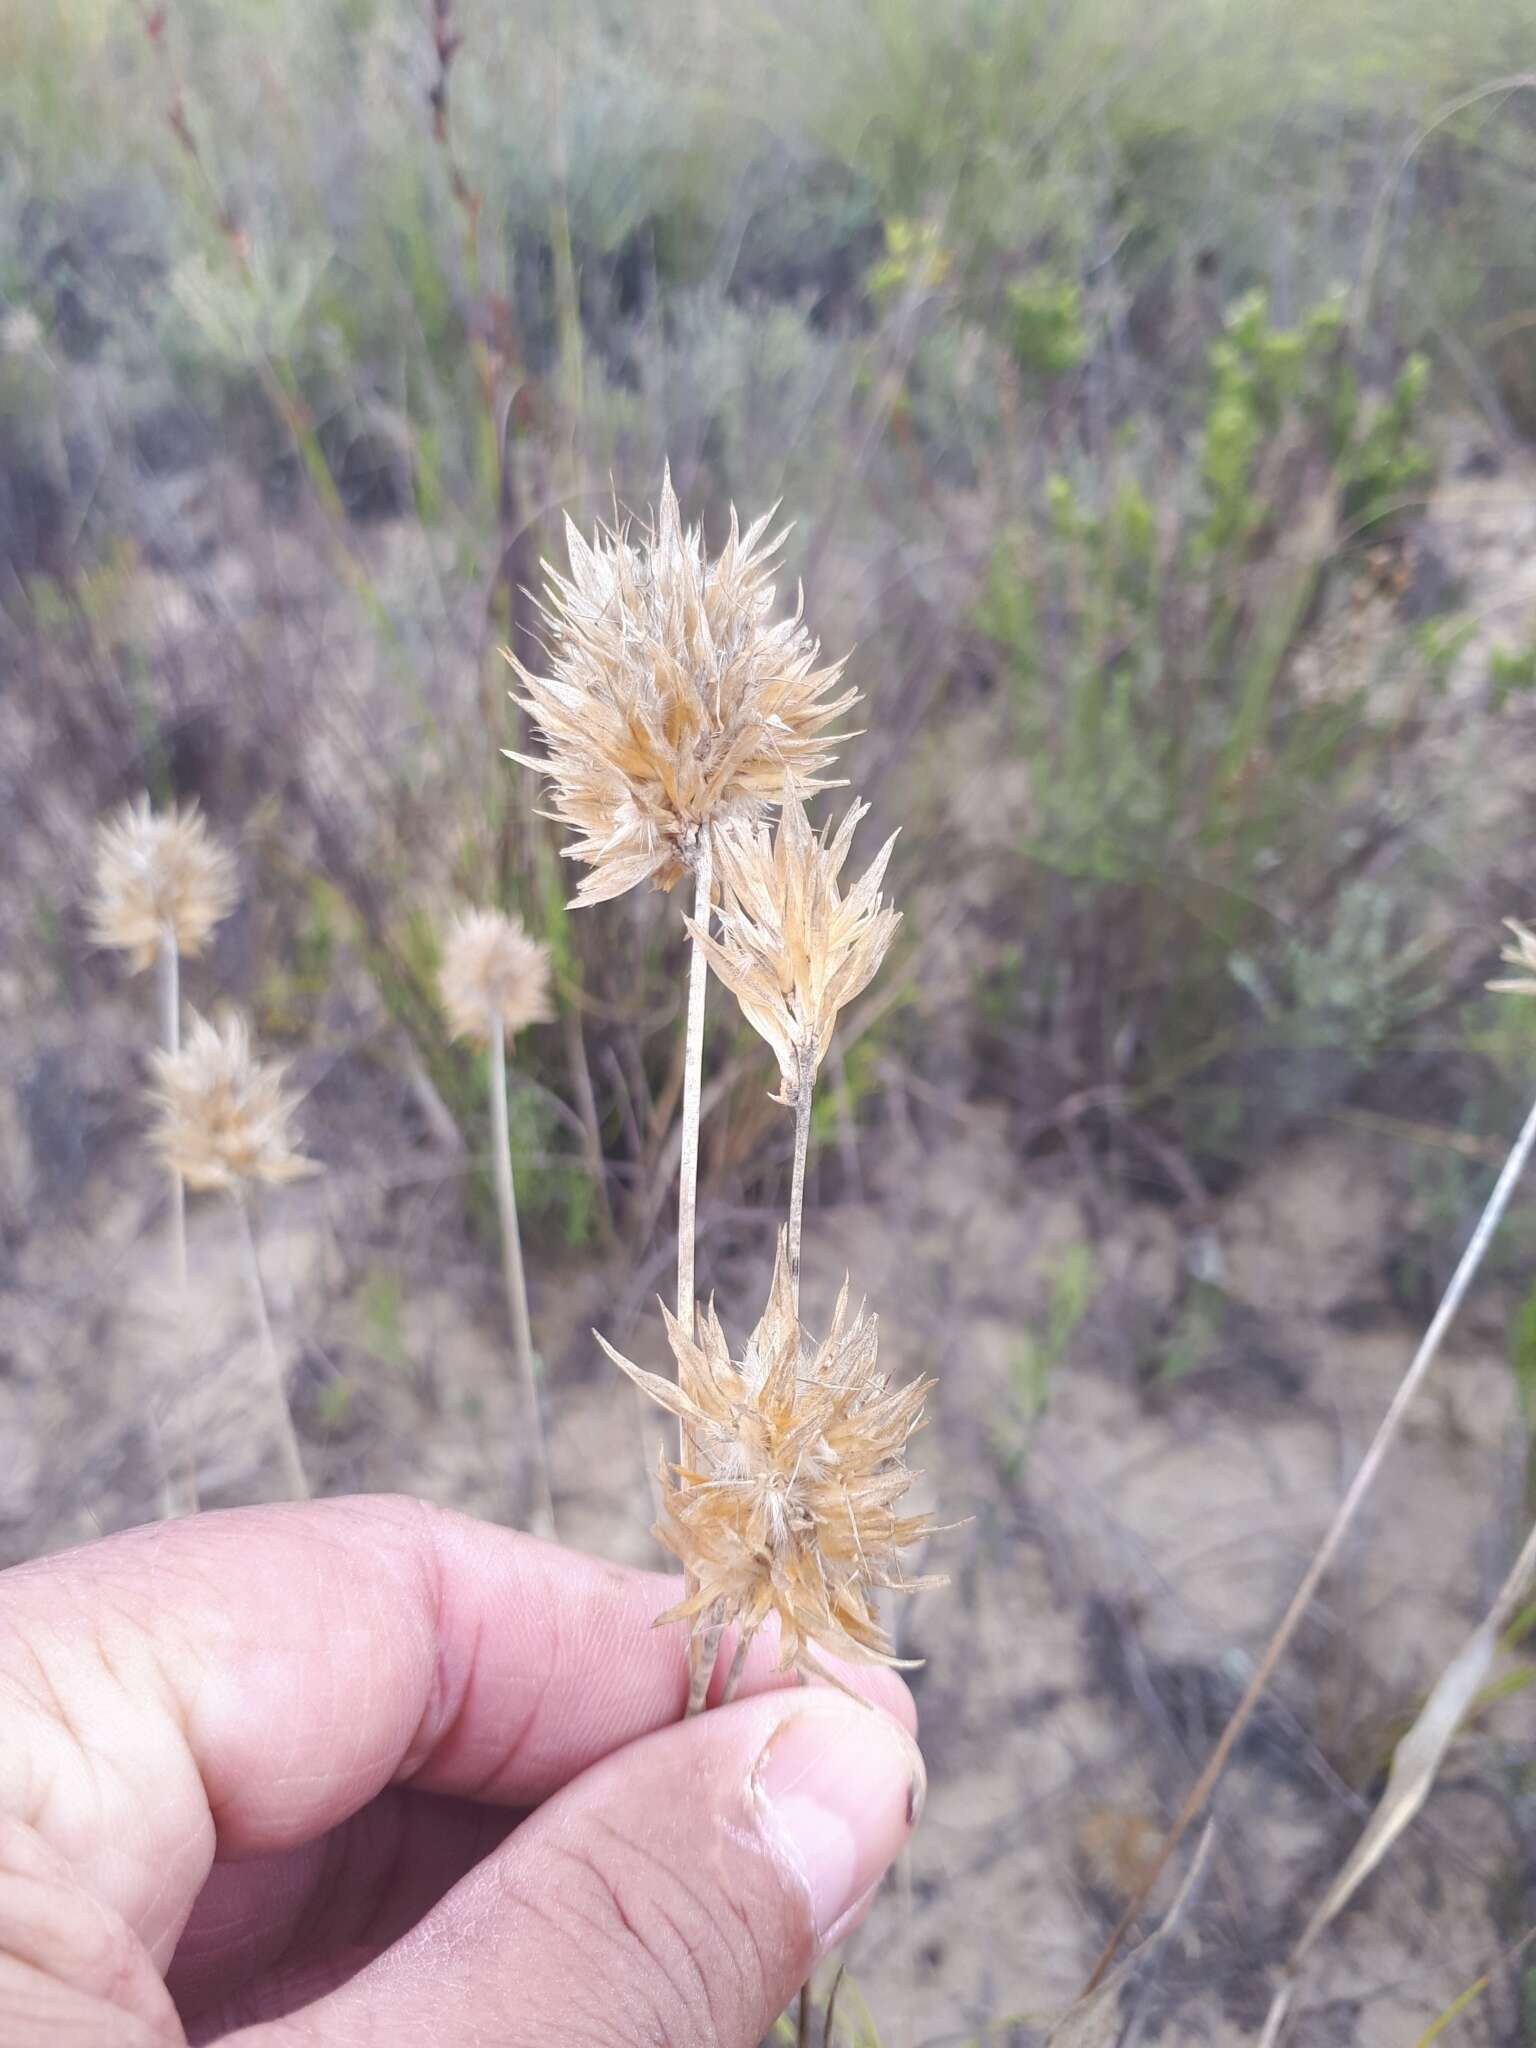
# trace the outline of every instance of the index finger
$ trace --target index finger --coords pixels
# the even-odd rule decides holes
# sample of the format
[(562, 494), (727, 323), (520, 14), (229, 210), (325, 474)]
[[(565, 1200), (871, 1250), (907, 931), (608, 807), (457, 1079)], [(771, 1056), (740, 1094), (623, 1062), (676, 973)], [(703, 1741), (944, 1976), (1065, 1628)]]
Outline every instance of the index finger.
[[(393, 1781), (516, 1805), (532, 1804), (615, 1748), (679, 1716), (687, 1689), (683, 1632), (649, 1625), (675, 1597), (676, 1581), (611, 1565), (409, 1499), (361, 1498), (303, 1505), (240, 1509), (130, 1532), (86, 1549), (18, 1568), (0, 1580), (0, 1689), (8, 1730), (0, 1749), (0, 1804), (54, 1841), (94, 1892), (122, 1912), (163, 1963), (216, 1853), (225, 1858), (288, 1848), (325, 1832)], [(846, 1673), (870, 1699), (912, 1726), (911, 1698), (892, 1674)], [(771, 1673), (771, 1646), (755, 1645), (743, 1682), (752, 1691), (794, 1681)]]

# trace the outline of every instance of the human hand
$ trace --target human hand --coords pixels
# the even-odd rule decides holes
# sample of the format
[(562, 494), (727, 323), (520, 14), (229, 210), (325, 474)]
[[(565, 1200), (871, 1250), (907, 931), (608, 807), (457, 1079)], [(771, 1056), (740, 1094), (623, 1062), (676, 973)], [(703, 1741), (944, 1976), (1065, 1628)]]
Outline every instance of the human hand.
[(233, 2039), (243, 2048), (576, 2048), (754, 2048), (822, 1953), (855, 1925), (920, 1807), (924, 1782), (908, 1691), (891, 1673), (843, 1671), (879, 1710), (772, 1673), (770, 1646), (753, 1644), (736, 1703), (679, 1722), (686, 1686), (682, 1632), (649, 1627), (676, 1590), (657, 1575), (629, 1572), (406, 1499), (360, 1499), (212, 1514), (137, 1530), (0, 1576), (0, 2048), (166, 2048)]

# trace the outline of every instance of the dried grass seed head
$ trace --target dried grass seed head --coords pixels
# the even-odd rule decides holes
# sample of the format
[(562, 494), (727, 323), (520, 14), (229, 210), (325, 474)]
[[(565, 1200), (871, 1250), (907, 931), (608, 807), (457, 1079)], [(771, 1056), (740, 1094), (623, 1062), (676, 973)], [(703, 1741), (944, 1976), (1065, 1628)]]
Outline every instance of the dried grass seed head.
[(776, 1052), (782, 1080), (780, 1101), (795, 1102), (803, 1069), (808, 1085), (823, 1060), (840, 1010), (869, 984), (891, 945), (901, 914), (881, 903), (880, 888), (897, 834), (891, 834), (860, 881), (844, 897), (838, 883), (856, 827), (869, 808), (855, 801), (835, 833), (813, 833), (799, 800), (787, 795), (773, 836), (763, 825), (723, 832), (716, 846), (722, 899), (716, 935), (707, 935), (690, 923), (717, 975), (736, 996), (747, 1019)]
[(533, 938), (515, 917), (496, 911), (472, 911), (459, 914), (446, 941), (439, 980), (440, 996), (454, 1036), (485, 1043), (490, 1037), (492, 1014), (499, 1014), (509, 1039), (530, 1024), (548, 1021), (554, 1015), (550, 989), (551, 965), (548, 947)]
[(569, 575), (545, 565), (548, 587), (542, 611), (549, 642), (550, 673), (536, 676), (506, 652), (523, 688), (515, 697), (547, 744), (544, 756), (512, 755), (550, 779), (554, 817), (578, 835), (563, 851), (588, 868), (574, 901), (587, 905), (615, 897), (644, 882), (669, 890), (695, 862), (700, 837), (732, 819), (751, 821), (788, 791), (801, 797), (821, 787), (837, 742), (827, 729), (858, 699), (851, 689), (837, 694), (843, 663), (819, 664), (819, 648), (796, 611), (775, 620), (774, 565), (784, 534), (768, 535), (770, 514), (741, 531), (733, 508), (727, 542), (718, 558), (708, 558), (699, 527), (685, 527), (668, 468), (654, 525), (637, 536), (618, 520), (588, 543), (568, 519)]
[(128, 951), (134, 972), (152, 965), (168, 933), (180, 955), (199, 955), (211, 933), (235, 905), (237, 889), (234, 859), (210, 834), (196, 804), (155, 814), (146, 795), (97, 827), (95, 869), (95, 896), (91, 909), (91, 932), (96, 944)]
[(182, 1050), (155, 1055), (151, 1142), (163, 1161), (194, 1189), (237, 1192), (248, 1183), (288, 1183), (320, 1169), (300, 1153), (292, 1122), (298, 1099), (282, 1086), (286, 1070), (281, 1064), (259, 1062), (253, 1053), (245, 1019), (231, 1013), (219, 1025), (193, 1012)]
[(1516, 918), (1507, 918), (1502, 922), (1513, 935), (1513, 942), (1502, 947), (1500, 957), (1506, 963), (1523, 971), (1516, 976), (1494, 980), (1485, 984), (1490, 991), (1536, 995), (1536, 933)]
[(943, 1580), (905, 1578), (900, 1556), (931, 1528), (930, 1517), (897, 1512), (916, 1475), (905, 1464), (905, 1446), (919, 1422), (930, 1381), (894, 1389), (877, 1364), (877, 1321), (862, 1308), (851, 1312), (846, 1282), (824, 1341), (808, 1344), (794, 1312), (786, 1242), (781, 1234), (769, 1303), (738, 1364), (733, 1361), (713, 1304), (700, 1314), (696, 1338), (664, 1309), (679, 1382), (643, 1371), (599, 1338), (609, 1358), (651, 1398), (690, 1427), (698, 1469), (663, 1468), (663, 1513), (656, 1536), (692, 1575), (692, 1592), (658, 1621), (686, 1620), (701, 1635), (716, 1612), (749, 1637), (775, 1614), (780, 1626), (781, 1665), (816, 1671), (815, 1646), (859, 1662), (896, 1662), (870, 1596), (877, 1587), (910, 1592)]

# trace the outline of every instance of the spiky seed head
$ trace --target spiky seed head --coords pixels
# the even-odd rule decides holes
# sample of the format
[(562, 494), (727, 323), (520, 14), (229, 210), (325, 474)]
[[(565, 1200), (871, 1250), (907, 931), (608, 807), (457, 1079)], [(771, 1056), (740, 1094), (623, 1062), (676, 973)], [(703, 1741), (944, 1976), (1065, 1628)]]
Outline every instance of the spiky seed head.
[(738, 1363), (733, 1360), (712, 1303), (699, 1318), (696, 1338), (663, 1309), (679, 1376), (676, 1385), (633, 1364), (599, 1338), (609, 1358), (654, 1401), (689, 1425), (697, 1467), (662, 1467), (663, 1507), (655, 1535), (692, 1575), (691, 1596), (658, 1618), (659, 1623), (687, 1620), (693, 1633), (703, 1635), (716, 1611), (750, 1638), (773, 1614), (779, 1619), (781, 1666), (818, 1671), (815, 1646), (860, 1662), (896, 1663), (869, 1596), (877, 1586), (909, 1592), (944, 1581), (904, 1577), (900, 1557), (931, 1528), (930, 1517), (896, 1512), (916, 1476), (905, 1464), (905, 1445), (919, 1421), (930, 1381), (894, 1389), (877, 1365), (877, 1321), (861, 1307), (851, 1313), (846, 1282), (824, 1341), (808, 1342), (794, 1312), (786, 1239), (781, 1233), (769, 1304)]
[(715, 851), (722, 898), (716, 936), (688, 922), (720, 980), (735, 994), (747, 1019), (776, 1052), (782, 1080), (780, 1101), (795, 1102), (802, 1070), (809, 1086), (825, 1054), (840, 1010), (867, 986), (891, 945), (901, 914), (882, 904), (879, 891), (896, 836), (889, 837), (864, 875), (844, 897), (838, 884), (856, 826), (869, 807), (855, 801), (835, 833), (813, 833), (799, 800), (787, 795), (773, 837), (764, 824), (722, 832)]
[(1513, 942), (1502, 947), (1500, 957), (1504, 962), (1521, 970), (1517, 976), (1490, 981), (1486, 985), (1490, 991), (1536, 995), (1536, 933), (1516, 918), (1507, 918), (1502, 922), (1513, 935)]
[(554, 1015), (550, 989), (551, 967), (548, 947), (531, 937), (517, 918), (494, 910), (460, 913), (446, 941), (439, 980), (441, 999), (454, 1036), (485, 1043), (490, 1037), (492, 1014), (499, 1014), (509, 1039), (528, 1025), (547, 1021)]
[(235, 864), (230, 854), (210, 835), (196, 804), (155, 814), (146, 795), (98, 826), (91, 928), (96, 944), (128, 951), (134, 972), (151, 966), (168, 934), (180, 955), (198, 956), (214, 928), (231, 912), (237, 893)]
[(192, 1012), (184, 1044), (178, 1052), (161, 1051), (154, 1059), (152, 1144), (166, 1164), (193, 1189), (237, 1192), (247, 1183), (287, 1183), (319, 1170), (317, 1164), (301, 1155), (292, 1123), (298, 1099), (283, 1088), (284, 1066), (255, 1059), (246, 1020), (232, 1013), (218, 1025)]
[(542, 611), (549, 642), (550, 673), (536, 676), (503, 649), (523, 688), (514, 695), (547, 744), (544, 756), (512, 755), (550, 779), (554, 817), (578, 835), (562, 851), (588, 868), (574, 901), (584, 905), (613, 898), (644, 882), (669, 890), (696, 861), (700, 838), (731, 819), (751, 821), (788, 791), (799, 798), (821, 787), (837, 741), (826, 730), (858, 699), (855, 691), (836, 693), (843, 663), (823, 664), (799, 611), (775, 620), (774, 565), (784, 534), (768, 535), (771, 513), (741, 531), (733, 508), (727, 544), (716, 559), (707, 558), (700, 528), (684, 526), (668, 468), (654, 525), (636, 536), (626, 523), (599, 529), (590, 544), (567, 519), (568, 576), (544, 564), (548, 585)]

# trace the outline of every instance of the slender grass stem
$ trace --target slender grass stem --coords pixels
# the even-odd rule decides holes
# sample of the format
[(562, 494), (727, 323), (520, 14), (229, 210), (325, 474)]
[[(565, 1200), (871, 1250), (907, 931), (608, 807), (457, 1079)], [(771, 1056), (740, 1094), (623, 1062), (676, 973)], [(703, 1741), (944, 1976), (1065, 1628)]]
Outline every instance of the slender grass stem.
[(506, 1076), (505, 1026), (499, 1008), (489, 1010), (494, 1172), (502, 1248), (503, 1275), (513, 1339), (514, 1361), (523, 1408), (529, 1527), (536, 1535), (553, 1539), (555, 1524), (535, 1367), (531, 1325), (511, 1163)]
[(1185, 1832), (1204, 1806), (1317, 1589), (1353, 1523), (1487, 1251), (1536, 1142), (1536, 1106), (1533, 1102), (1452, 1278), (1343, 1499), (1277, 1629), (1257, 1663), (1247, 1687), (1170, 1830), (1126, 1906), (1085, 1987), (1085, 1994), (1101, 1984), (1125, 1935), (1140, 1914)]
[[(162, 1046), (172, 1055), (180, 1051), (179, 953), (173, 928), (168, 922), (161, 933), (157, 964), (157, 976)], [(188, 1284), (185, 1202), (185, 1188), (182, 1175), (173, 1166), (170, 1170), (171, 1188), (171, 1239), (176, 1286), (184, 1297)]]
[(238, 1216), (249, 1290), (257, 1324), (271, 1398), (279, 1452), (289, 1499), (304, 1500), (311, 1495), (284, 1386), (281, 1364), (272, 1330), (249, 1202), (243, 1194), (237, 1192), (233, 1199)]
[(751, 1637), (744, 1629), (740, 1634), (725, 1680), (721, 1695), (720, 1705), (727, 1705), (734, 1700), (744, 1668)]
[[(697, 1191), (704, 1026), (708, 968), (702, 945), (695, 938), (691, 943), (681, 1131), (677, 1265), (677, 1318), (690, 1335), (695, 1323), (695, 1267)], [(696, 868), (695, 924), (701, 932), (708, 930), (711, 912), (713, 852), (707, 831), (700, 836)]]
[(804, 1195), (814, 1083), (814, 1066), (810, 1054), (804, 1050), (799, 1053), (795, 1116), (795, 1145), (790, 1194), (788, 1225), (788, 1254), (794, 1314), (799, 1315)]
[[(676, 1314), (681, 1327), (691, 1336), (695, 1327), (695, 1270), (697, 1189), (702, 1087), (702, 1063), (708, 967), (702, 944), (697, 937), (691, 941), (680, 1144)], [(704, 1642), (689, 1634), (689, 1689), (685, 1718), (703, 1710), (718, 1645), (718, 1629)], [(707, 830), (700, 834), (696, 865), (695, 924), (700, 932), (707, 932), (711, 913), (713, 847)], [(687, 1470), (693, 1465), (692, 1433), (686, 1421), (679, 1418), (679, 1464)], [(692, 1592), (692, 1574), (685, 1581)]]

